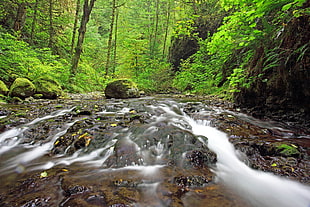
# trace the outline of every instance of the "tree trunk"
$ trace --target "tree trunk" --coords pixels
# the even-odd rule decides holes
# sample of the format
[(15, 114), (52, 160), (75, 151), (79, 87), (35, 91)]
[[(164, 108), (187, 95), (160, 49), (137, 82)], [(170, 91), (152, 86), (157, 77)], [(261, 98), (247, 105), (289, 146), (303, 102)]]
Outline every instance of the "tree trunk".
[(113, 77), (115, 73), (116, 63), (117, 47), (117, 36), (118, 24), (118, 20), (119, 14), (118, 10), (116, 10), (115, 23), (114, 41), (114, 49), (113, 62), (112, 73)]
[(35, 27), (37, 23), (37, 18), (38, 8), (38, 4), (39, 0), (36, 0), (34, 6), (34, 13), (32, 22), (31, 29), (30, 38), (31, 44), (34, 44), (34, 39)]
[(89, 20), (89, 18), (95, 2), (97, 0), (90, 0), (90, 4), (88, 0), (85, 0), (83, 7), (83, 13), (81, 23), (79, 30), (77, 45), (75, 49), (75, 53), (72, 59), (71, 75), (72, 77), (76, 75), (78, 65), (80, 58), (80, 56), (82, 52), (82, 48), (85, 36), (86, 30), (86, 26)]
[(26, 14), (26, 3), (24, 2), (18, 4), (18, 7), (14, 23), (13, 28), (16, 31), (21, 31), (24, 26), (25, 22)]
[(74, 22), (72, 37), (71, 45), (70, 54), (73, 55), (74, 49), (74, 47), (76, 35), (78, 20), (79, 13), (80, 9), (80, 0), (77, 0), (76, 6), (76, 10)]
[(152, 41), (151, 53), (151, 57), (153, 58), (156, 52), (156, 48), (158, 33), (159, 17), (159, 0), (156, 0), (156, 5), (155, 22), (154, 37)]
[(171, 5), (170, 0), (168, 0), (167, 14), (166, 18), (168, 19), (166, 19), (165, 32), (164, 40), (163, 45), (164, 43), (163, 48), (163, 58), (165, 58), (166, 46), (167, 42), (168, 34), (170, 19)]
[(48, 47), (52, 49), (54, 45), (54, 35), (53, 20), (53, 0), (49, 0), (49, 40)]
[(109, 76), (110, 60), (112, 45), (113, 31), (115, 16), (116, 4), (116, 0), (113, 0), (112, 5), (112, 11), (111, 18), (110, 29), (108, 43), (108, 47), (107, 56), (106, 67), (105, 76)]

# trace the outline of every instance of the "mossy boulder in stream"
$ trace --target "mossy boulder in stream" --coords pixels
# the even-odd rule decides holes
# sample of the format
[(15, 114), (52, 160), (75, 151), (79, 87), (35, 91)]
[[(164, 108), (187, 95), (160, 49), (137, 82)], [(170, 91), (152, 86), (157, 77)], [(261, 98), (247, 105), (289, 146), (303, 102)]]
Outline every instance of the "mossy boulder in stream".
[(111, 82), (106, 86), (105, 90), (105, 94), (106, 98), (115, 98), (120, 99), (135, 98), (140, 97), (139, 91), (136, 84), (133, 82), (129, 80), (125, 79), (119, 79), (121, 80), (116, 80)]
[(42, 94), (42, 98), (53, 99), (54, 99), (61, 95), (62, 93), (62, 89), (59, 83), (53, 79), (49, 77), (41, 77), (34, 82), (36, 86), (37, 90), (37, 94)]
[(9, 91), (9, 90), (3, 81), (0, 80), (0, 94), (5, 95), (7, 95)]
[(36, 89), (35, 85), (29, 80), (25, 78), (17, 78), (13, 83), (10, 88), (9, 95), (9, 96), (13, 97), (26, 98), (31, 96), (35, 94)]

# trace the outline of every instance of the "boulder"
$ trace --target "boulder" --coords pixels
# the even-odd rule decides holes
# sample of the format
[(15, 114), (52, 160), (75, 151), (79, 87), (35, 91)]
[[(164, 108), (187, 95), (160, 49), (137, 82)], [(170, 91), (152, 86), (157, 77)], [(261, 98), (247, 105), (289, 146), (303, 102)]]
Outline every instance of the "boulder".
[(9, 90), (3, 81), (0, 80), (0, 94), (5, 95), (7, 95), (9, 91)]
[(17, 78), (13, 83), (10, 88), (9, 95), (9, 96), (13, 97), (26, 98), (31, 96), (35, 94), (36, 89), (35, 85), (29, 80), (25, 78)]
[(140, 97), (140, 94), (136, 84), (133, 82), (129, 80), (125, 79), (120, 79), (122, 80), (116, 80), (111, 82), (106, 86), (105, 90), (105, 94), (106, 98), (115, 98), (120, 99), (135, 98)]
[(33, 82), (35, 85), (37, 90), (37, 94), (42, 94), (42, 98), (51, 99), (55, 99), (61, 95), (62, 93), (62, 89), (59, 83), (53, 79), (49, 77), (42, 77)]

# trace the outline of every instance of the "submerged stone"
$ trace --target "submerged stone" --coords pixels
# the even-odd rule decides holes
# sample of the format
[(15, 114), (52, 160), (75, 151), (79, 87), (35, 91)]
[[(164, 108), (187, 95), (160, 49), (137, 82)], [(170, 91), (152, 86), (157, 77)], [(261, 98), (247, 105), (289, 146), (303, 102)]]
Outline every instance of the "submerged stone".
[(119, 80), (113, 81), (108, 84), (105, 89), (105, 94), (106, 98), (115, 98), (119, 99), (136, 98), (140, 97), (139, 91), (136, 84), (133, 82), (129, 80), (125, 79), (123, 79)]

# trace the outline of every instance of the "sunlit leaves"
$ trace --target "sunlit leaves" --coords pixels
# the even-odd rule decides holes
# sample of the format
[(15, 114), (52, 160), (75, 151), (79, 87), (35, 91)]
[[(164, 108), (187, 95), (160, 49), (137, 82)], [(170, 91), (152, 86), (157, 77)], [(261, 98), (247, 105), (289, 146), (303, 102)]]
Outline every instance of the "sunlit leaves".
[(188, 20), (177, 21), (175, 25), (174, 32), (174, 36), (178, 37), (179, 36), (192, 36), (193, 32), (193, 31), (195, 28), (193, 27), (194, 23), (194, 20), (192, 19)]

